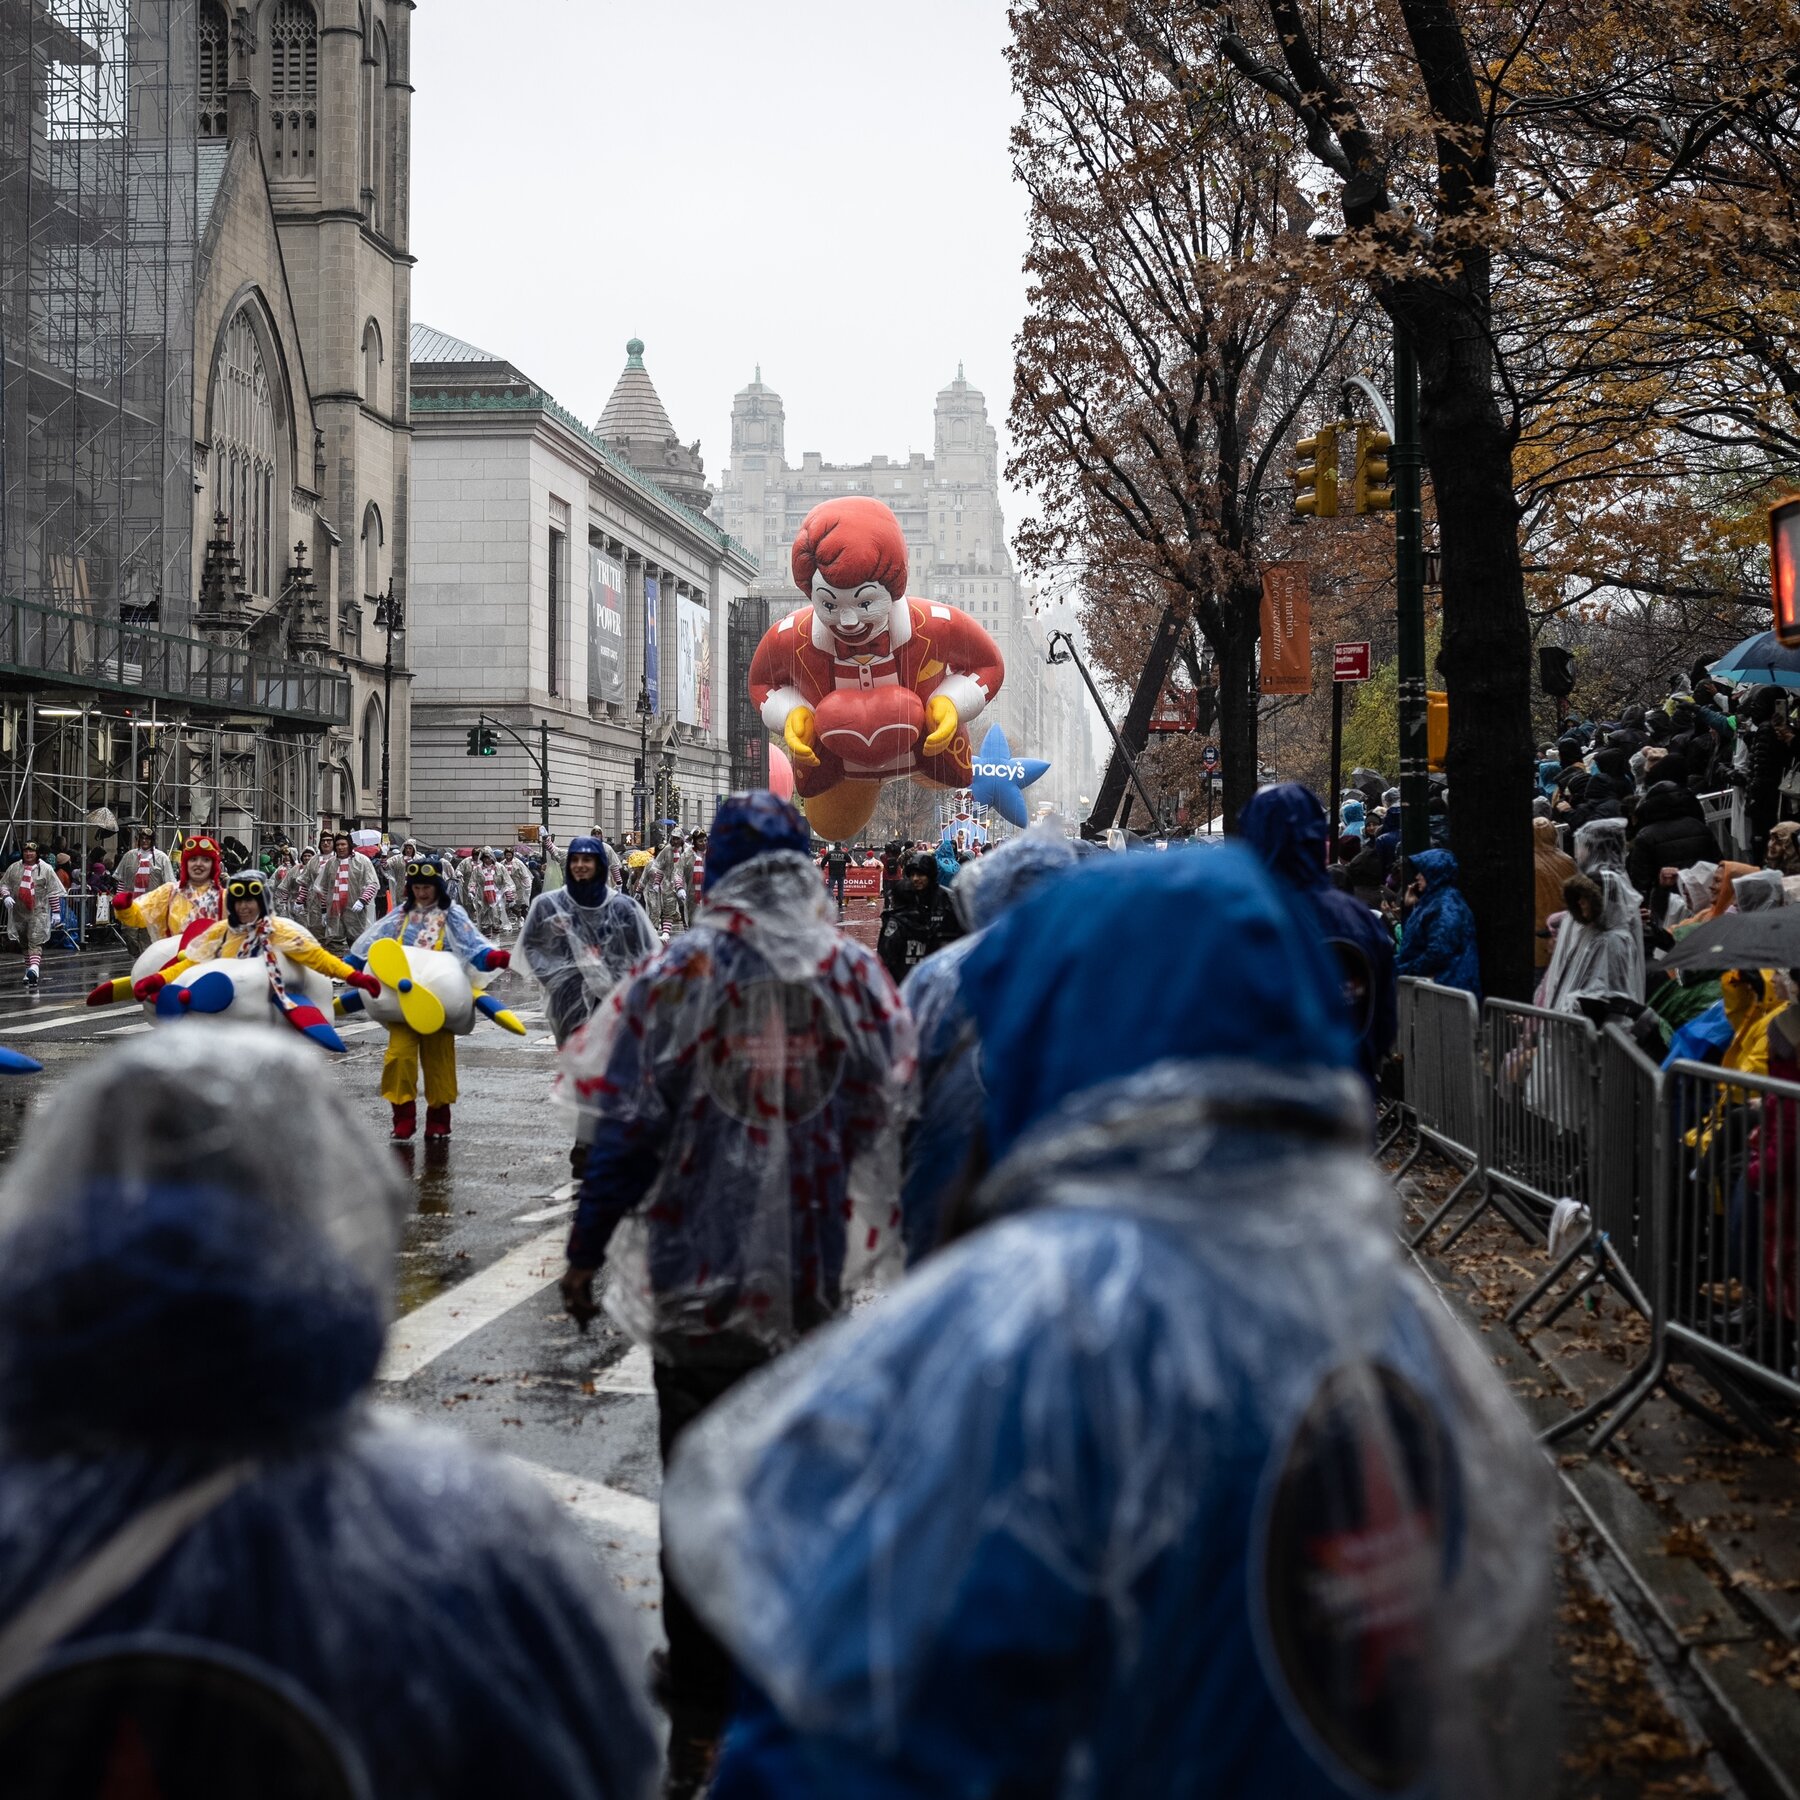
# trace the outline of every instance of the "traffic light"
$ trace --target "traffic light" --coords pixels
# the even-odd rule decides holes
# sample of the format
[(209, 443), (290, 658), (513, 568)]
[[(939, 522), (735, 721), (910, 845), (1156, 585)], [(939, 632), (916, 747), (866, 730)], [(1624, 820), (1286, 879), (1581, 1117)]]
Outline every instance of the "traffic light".
[(473, 757), (482, 753), (481, 746), (482, 730), (478, 727), (473, 727), (468, 730), (466, 738), (467, 746), (466, 755)]
[(1392, 441), (1387, 433), (1372, 425), (1360, 424), (1355, 429), (1354, 513), (1359, 516), (1392, 509), (1395, 501), (1394, 489), (1389, 483), (1389, 457)]
[(1800, 647), (1800, 494), (1787, 498), (1770, 508), (1771, 582), (1775, 632), (1779, 642), (1789, 648)]
[(1559, 646), (1544, 645), (1539, 648), (1539, 673), (1541, 690), (1548, 696), (1562, 698), (1572, 694), (1574, 683), (1574, 657), (1572, 652)]
[(1338, 511), (1337, 476), (1337, 449), (1338, 427), (1333, 424), (1322, 426), (1314, 436), (1298, 440), (1297, 452), (1311, 460), (1293, 468), (1290, 472), (1295, 482), (1295, 512), (1301, 516), (1335, 517)]
[(469, 729), (466, 736), (467, 747), (466, 756), (492, 756), (497, 754), (499, 742), (497, 731), (482, 725)]

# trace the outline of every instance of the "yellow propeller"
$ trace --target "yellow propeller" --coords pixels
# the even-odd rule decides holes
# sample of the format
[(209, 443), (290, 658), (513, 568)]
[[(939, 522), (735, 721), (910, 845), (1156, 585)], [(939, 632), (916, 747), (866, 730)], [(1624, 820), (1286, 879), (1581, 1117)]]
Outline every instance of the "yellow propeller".
[(413, 978), (404, 947), (394, 938), (378, 939), (371, 947), (368, 959), (369, 972), (394, 994), (405, 1024), (419, 1036), (429, 1036), (442, 1029), (446, 1018), (445, 1009), (438, 997)]

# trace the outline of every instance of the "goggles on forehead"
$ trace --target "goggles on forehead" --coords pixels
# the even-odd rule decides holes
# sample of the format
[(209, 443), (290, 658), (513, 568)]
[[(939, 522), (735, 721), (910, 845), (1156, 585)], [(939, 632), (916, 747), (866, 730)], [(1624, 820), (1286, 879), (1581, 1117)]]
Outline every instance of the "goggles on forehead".
[(415, 861), (407, 864), (406, 872), (408, 876), (427, 879), (437, 879), (441, 871), (435, 866), (429, 863)]
[(259, 876), (234, 880), (229, 884), (228, 891), (232, 898), (259, 897), (265, 897), (265, 884)]
[(210, 841), (199, 837), (187, 837), (184, 842), (184, 849), (191, 852), (201, 850), (208, 854), (212, 854), (212, 847)]

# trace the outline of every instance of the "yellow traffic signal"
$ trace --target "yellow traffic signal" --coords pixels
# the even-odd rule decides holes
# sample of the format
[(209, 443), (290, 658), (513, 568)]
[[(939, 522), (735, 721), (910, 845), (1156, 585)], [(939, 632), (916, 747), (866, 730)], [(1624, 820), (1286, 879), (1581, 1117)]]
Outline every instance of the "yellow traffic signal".
[(1391, 510), (1395, 502), (1394, 488), (1389, 483), (1389, 457), (1392, 441), (1387, 433), (1372, 425), (1361, 424), (1356, 427), (1354, 487), (1354, 513), (1359, 516), (1378, 511)]
[(1301, 516), (1334, 517), (1338, 514), (1337, 425), (1325, 425), (1314, 436), (1298, 440), (1298, 453), (1311, 460), (1290, 470), (1295, 483), (1295, 512)]

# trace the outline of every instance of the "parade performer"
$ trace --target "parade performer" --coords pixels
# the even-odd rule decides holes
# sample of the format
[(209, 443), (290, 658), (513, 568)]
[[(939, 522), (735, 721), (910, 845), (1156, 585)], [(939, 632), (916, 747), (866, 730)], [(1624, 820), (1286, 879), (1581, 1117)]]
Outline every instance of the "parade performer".
[(527, 862), (518, 856), (516, 845), (510, 843), (503, 846), (499, 854), (498, 867), (501, 877), (509, 884), (511, 899), (508, 909), (511, 919), (523, 919), (533, 899), (534, 880), (532, 871)]
[(283, 969), (280, 958), (374, 996), (380, 992), (380, 982), (329, 953), (304, 927), (272, 913), (273, 889), (271, 881), (259, 873), (245, 872), (229, 878), (225, 890), (230, 916), (209, 926), (191, 939), (175, 959), (135, 983), (132, 992), (139, 1001), (152, 1002), (181, 974), (196, 964), (261, 958), (267, 969), (269, 1002), (274, 1014), (328, 1048), (345, 1048), (321, 1010), (289, 986), (290, 972)]
[(513, 894), (512, 884), (501, 871), (496, 855), (491, 847), (484, 847), (463, 864), (461, 872), (462, 900), (472, 921), (480, 931), (492, 937), (506, 936), (513, 928), (511, 910)]
[(23, 845), (22, 859), (0, 874), (0, 895), (3, 895), (8, 935), (25, 948), (26, 964), (23, 980), (25, 987), (34, 989), (39, 985), (42, 947), (49, 938), (63, 890), (53, 868), (42, 860), (38, 845), (32, 841)]
[(374, 867), (367, 856), (355, 849), (350, 833), (339, 831), (332, 840), (332, 852), (322, 859), (309, 890), (322, 918), (321, 938), (328, 944), (340, 945), (350, 940), (362, 929), (379, 887)]
[[(356, 969), (368, 964), (372, 948), (381, 940), (396, 940), (404, 946), (451, 953), (471, 969), (484, 972), (509, 967), (511, 954), (487, 941), (461, 906), (451, 900), (440, 859), (425, 856), (408, 865), (406, 903), (367, 928), (346, 957)], [(451, 1032), (442, 1028), (423, 1034), (405, 1022), (387, 1022), (388, 1045), (383, 1064), (380, 1094), (393, 1108), (393, 1138), (404, 1141), (414, 1136), (417, 1095), (422, 1063), (427, 1110), (425, 1135), (428, 1140), (450, 1137), (451, 1108), (458, 1096), (454, 1042)]]
[(386, 858), (383, 867), (389, 908), (403, 906), (405, 898), (407, 865), (418, 858), (419, 848), (416, 840), (407, 837), (398, 849)]
[[(175, 869), (168, 856), (156, 847), (154, 831), (147, 825), (139, 825), (134, 832), (133, 847), (122, 855), (115, 869), (115, 910), (121, 901), (132, 901), (158, 887), (175, 882)], [(127, 944), (137, 953), (148, 947), (149, 935), (141, 929), (133, 929), (126, 932)]]
[(874, 810), (882, 782), (907, 775), (935, 786), (966, 789), (973, 777), (969, 727), (998, 693), (1005, 675), (1002, 654), (984, 629), (966, 612), (941, 602), (907, 599), (907, 551), (901, 525), (888, 506), (869, 497), (846, 497), (825, 502), (808, 514), (791, 549), (792, 578), (811, 603), (783, 617), (762, 637), (749, 674), (751, 697), (794, 765), (795, 786), (817, 835), (842, 842), (856, 838)]
[[(597, 837), (579, 836), (572, 841), (565, 855), (563, 886), (543, 892), (532, 904), (519, 938), (519, 957), (544, 990), (547, 1017), (559, 1049), (635, 965), (659, 946), (643, 908), (623, 892), (609, 891), (604, 846)], [(589, 1114), (583, 1113), (578, 1141), (571, 1153), (571, 1172), (578, 1181), (584, 1172), (591, 1134)]]
[(665, 940), (687, 928), (689, 920), (684, 887), (678, 874), (673, 847), (665, 843), (655, 854), (644, 874), (640, 898), (652, 926)]
[(116, 909), (115, 918), (122, 925), (146, 931), (152, 939), (170, 935), (186, 943), (189, 938), (221, 918), (223, 910), (220, 885), (221, 859), (217, 843), (207, 835), (190, 835), (183, 839), (176, 879), (128, 899)]

